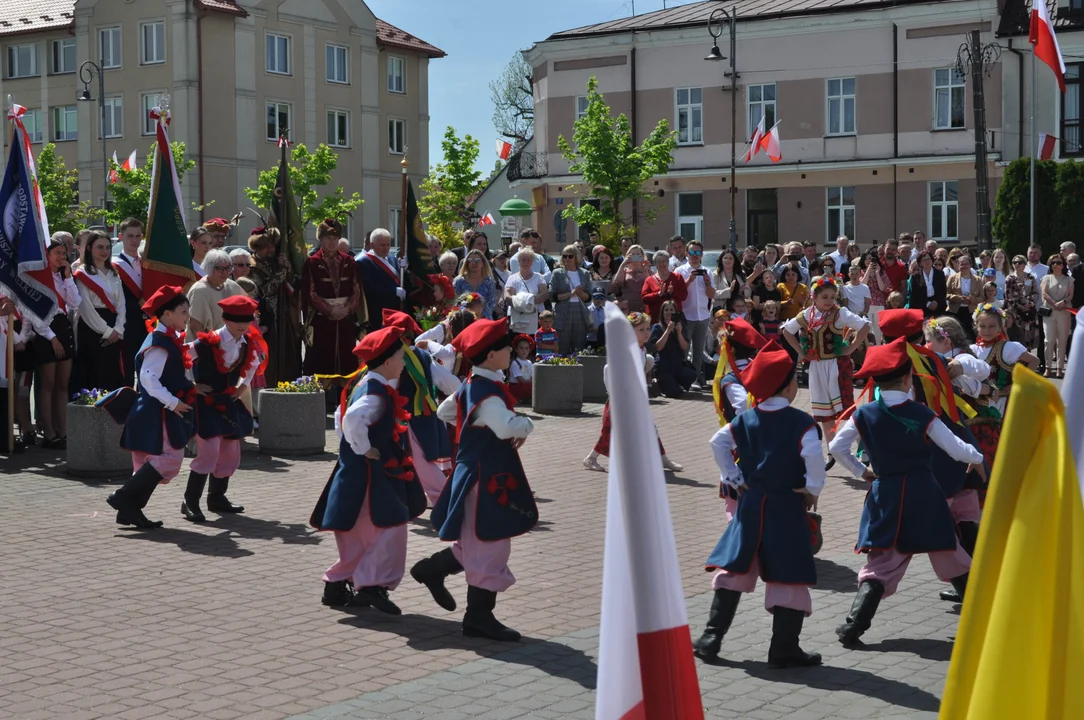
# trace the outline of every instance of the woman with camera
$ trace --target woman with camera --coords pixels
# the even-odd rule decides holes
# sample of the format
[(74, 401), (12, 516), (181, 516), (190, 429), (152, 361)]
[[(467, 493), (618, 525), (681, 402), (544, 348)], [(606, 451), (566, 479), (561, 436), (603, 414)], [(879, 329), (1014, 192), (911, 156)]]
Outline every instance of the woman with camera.
[(885, 307), (887, 296), (892, 290), (891, 283), (882, 265), (876, 250), (866, 253), (864, 260), (865, 264), (861, 282), (870, 288), (870, 303), (867, 317), (871, 324), (871, 333), (874, 337), (876, 344), (881, 344), (883, 337), (879, 328), (878, 315)]
[(697, 372), (686, 360), (690, 343), (686, 337), (684, 320), (673, 299), (662, 302), (659, 320), (652, 326), (650, 338), (654, 342), (658, 360), (655, 366), (655, 377), (660, 392), (666, 397), (676, 399), (689, 389), (697, 378)]

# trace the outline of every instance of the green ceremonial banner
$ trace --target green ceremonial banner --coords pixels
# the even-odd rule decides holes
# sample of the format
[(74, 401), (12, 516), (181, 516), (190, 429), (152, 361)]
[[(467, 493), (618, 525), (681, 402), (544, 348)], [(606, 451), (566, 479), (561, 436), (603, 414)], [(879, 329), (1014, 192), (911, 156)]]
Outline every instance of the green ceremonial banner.
[(151, 297), (162, 285), (179, 286), (186, 290), (198, 278), (193, 268), (192, 259), (179, 184), (167, 132), (169, 113), (156, 108), (151, 114), (156, 121), (156, 140), (145, 243), (142, 257), (143, 275), (143, 298)]
[(308, 249), (304, 237), (303, 226), (300, 215), (300, 210), (296, 202), (292, 191), (288, 169), (287, 151), (289, 142), (282, 137), (279, 142), (281, 153), (280, 166), (271, 210), (273, 214), (275, 224), (281, 234), (280, 254), (284, 254), (289, 258), (295, 273), (300, 276), (308, 256)]

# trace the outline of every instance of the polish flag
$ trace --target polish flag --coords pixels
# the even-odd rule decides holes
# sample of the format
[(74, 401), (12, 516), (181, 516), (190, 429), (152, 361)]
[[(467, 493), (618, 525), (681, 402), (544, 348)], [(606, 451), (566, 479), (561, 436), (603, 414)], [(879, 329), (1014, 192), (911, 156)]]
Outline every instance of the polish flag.
[[(136, 152), (134, 149), (122, 165), (118, 159), (116, 152), (113, 153), (113, 163), (119, 165), (119, 169), (130, 171), (136, 169)], [(116, 184), (119, 180), (119, 176), (118, 171), (115, 169), (110, 171), (110, 177), (109, 175), (110, 184)]]
[(607, 374), (612, 414), (611, 460), (609, 470), (596, 709), (595, 720), (703, 720), (704, 714), (691, 646), (691, 640), (662, 463), (648, 401), (643, 356), (629, 322), (612, 301), (606, 305)]
[(1053, 158), (1056, 143), (1058, 138), (1052, 135), (1040, 132), (1038, 146), (1038, 155), (1040, 160), (1048, 160)]
[(480, 219), (478, 225), (480, 227), (482, 227), (495, 224), (495, 220), (490, 212), (487, 211)]
[(752, 159), (761, 149), (761, 143), (763, 139), (765, 131), (765, 123), (763, 115), (754, 131), (745, 155), (745, 162), (749, 163)]
[(1034, 56), (1049, 66), (1054, 72), (1061, 90), (1064, 94), (1065, 90), (1064, 74), (1066, 70), (1045, 0), (1032, 0), (1032, 7), (1030, 16), (1029, 41), (1034, 47)]
[(770, 131), (762, 136), (759, 142), (759, 149), (763, 149), (774, 164), (781, 161), (782, 157), (778, 129), (778, 121)]
[[(110, 170), (109, 176), (109, 180), (110, 184), (116, 184), (119, 179), (118, 172), (116, 168)], [(119, 161), (115, 150), (113, 153), (112, 160), (114, 166), (119, 165)]]
[(504, 140), (498, 139), (496, 141), (496, 149), (499, 159), (503, 160), (507, 160), (511, 153), (512, 149), (512, 145)]

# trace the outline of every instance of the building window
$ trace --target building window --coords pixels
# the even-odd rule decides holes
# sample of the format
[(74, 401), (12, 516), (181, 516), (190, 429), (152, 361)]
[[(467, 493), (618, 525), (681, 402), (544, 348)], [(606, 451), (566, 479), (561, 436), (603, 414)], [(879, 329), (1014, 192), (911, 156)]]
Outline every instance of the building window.
[(393, 246), (399, 247), (400, 235), (400, 231), (402, 212), (400, 207), (396, 206), (390, 206), (388, 210), (388, 230), (392, 237)]
[(841, 135), (856, 134), (856, 111), (855, 78), (843, 78), (829, 79), (827, 85), (828, 120), (827, 125), (829, 135)]
[(30, 142), (35, 143), (41, 143), (43, 140), (42, 132), (41, 115), (41, 110), (27, 110), (22, 117), (23, 124)]
[(775, 123), (776, 115), (776, 84), (770, 84), (752, 85), (748, 86), (748, 132), (750, 136), (763, 118), (765, 130), (769, 130)]
[(104, 69), (116, 69), (121, 67), (122, 59), (122, 36), (120, 27), (110, 27), (99, 30), (99, 44), (100, 56)]
[(855, 238), (855, 219), (854, 186), (834, 187), (827, 187), (827, 223), (826, 244), (833, 244), (839, 236), (845, 235), (849, 238)]
[(74, 39), (65, 39), (63, 40), (57, 40), (52, 43), (52, 73), (57, 74), (74, 73), (76, 68), (76, 48)]
[(141, 65), (165, 63), (165, 43), (164, 20), (140, 24), (141, 38)]
[(678, 135), (678, 144), (702, 144), (702, 88), (678, 88), (676, 92), (676, 107)]
[(406, 120), (395, 118), (389, 118), (388, 122), (389, 144), (389, 152), (393, 154), (404, 154), (406, 146)]
[(123, 136), (123, 98), (119, 96), (105, 98), (104, 105), (102, 123), (103, 135), (107, 138), (115, 138)]
[(935, 112), (934, 123), (934, 129), (960, 129), (965, 128), (965, 103), (966, 81), (965, 76), (954, 69), (936, 69), (934, 81), (935, 88), (934, 93)]
[(348, 111), (334, 110), (327, 111), (327, 145), (334, 147), (349, 147), (349, 115)]
[(20, 78), (38, 76), (37, 53), (37, 44), (24, 44), (9, 46), (7, 55), (8, 59), (8, 78)]
[(266, 39), (266, 72), (286, 75), (290, 74), (290, 38), (286, 36), (267, 34)]
[(676, 233), (688, 241), (695, 240), (702, 240), (703, 218), (703, 193), (679, 193), (677, 197), (677, 216)]
[(588, 108), (588, 98), (585, 96), (576, 96), (576, 121), (586, 116)]
[(930, 227), (929, 238), (940, 240), (958, 240), (958, 184), (954, 181), (938, 181), (929, 183), (929, 209)]
[(142, 135), (154, 135), (156, 131), (156, 121), (150, 117), (151, 110), (157, 106), (158, 93), (147, 93), (141, 95), (141, 110), (142, 116), (141, 131)]
[(267, 102), (266, 106), (267, 128), (267, 133), (266, 138), (270, 141), (278, 141), (283, 134), (290, 140), (292, 126), (291, 119), (292, 107), (289, 103), (273, 102)]
[(348, 48), (343, 46), (335, 45), (326, 45), (326, 80), (329, 82), (346, 84), (348, 81)]
[(388, 56), (387, 61), (387, 87), (389, 92), (401, 94), (405, 93), (405, 59), (395, 56)]
[(1066, 89), (1062, 97), (1061, 128), (1060, 137), (1060, 157), (1081, 156), (1082, 150), (1080, 129), (1081, 117), (1081, 64), (1067, 64), (1064, 77)]
[(53, 141), (70, 141), (78, 139), (77, 109), (75, 105), (53, 108)]

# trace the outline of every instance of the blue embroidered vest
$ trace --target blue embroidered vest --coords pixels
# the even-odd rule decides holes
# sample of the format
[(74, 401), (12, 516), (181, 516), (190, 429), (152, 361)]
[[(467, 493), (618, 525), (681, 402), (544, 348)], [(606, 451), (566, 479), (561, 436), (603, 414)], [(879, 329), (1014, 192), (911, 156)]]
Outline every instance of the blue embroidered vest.
[[(169, 410), (140, 386), (136, 400), (128, 416), (120, 444), (126, 449), (156, 455), (163, 453), (163, 423), (168, 434), (169, 445), (174, 448), (183, 448), (193, 435), (194, 413), (190, 412), (183, 417)], [(170, 394), (176, 396), (191, 390), (193, 384), (187, 377), (182, 353), (172, 339), (163, 333), (155, 331), (147, 335), (136, 357), (135, 370), (137, 378), (141, 371), (146, 351), (154, 347), (166, 351), (167, 359), (159, 381)]]
[(248, 356), (248, 339), (242, 339), (238, 358), (225, 374), (218, 369), (213, 346), (201, 340), (194, 342), (194, 354), (193, 373), (196, 383), (212, 387), (212, 394), (198, 396), (196, 402), (196, 427), (199, 437), (206, 439), (221, 437), (228, 439), (239, 439), (251, 435), (253, 428), (252, 416), (244, 404), (234, 396), (227, 395), (223, 392), (228, 388), (236, 386), (242, 377)]

